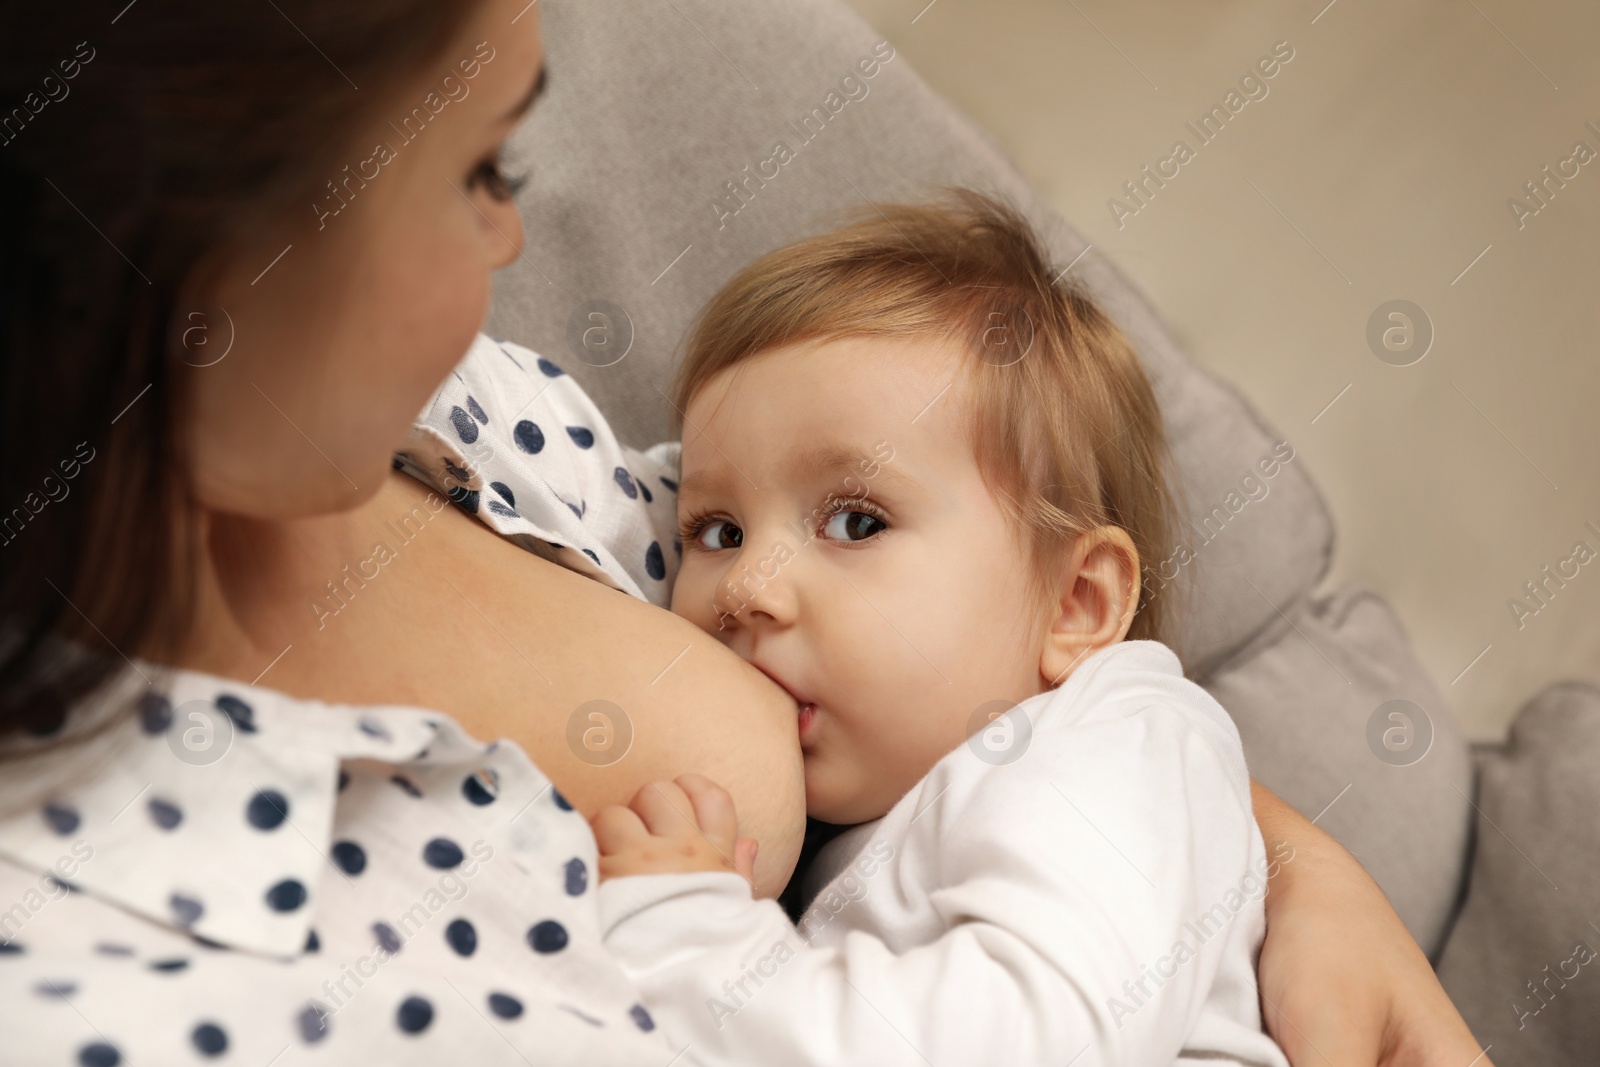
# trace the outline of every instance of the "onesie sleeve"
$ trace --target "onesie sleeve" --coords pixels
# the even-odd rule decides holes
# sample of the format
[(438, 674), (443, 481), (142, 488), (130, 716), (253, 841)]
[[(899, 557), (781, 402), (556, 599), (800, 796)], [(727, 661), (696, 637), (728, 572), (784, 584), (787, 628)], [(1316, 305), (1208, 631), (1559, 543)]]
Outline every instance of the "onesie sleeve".
[(879, 853), (893, 852), (863, 898), (845, 902), (829, 928), (810, 911), (796, 930), (771, 901), (752, 901), (743, 880), (731, 875), (667, 875), (620, 879), (601, 887), (602, 934), (677, 1047), (702, 1064), (971, 1063), (1172, 1064), (1196, 1024), (1226, 959), (1249, 972), (1251, 942), (1258, 942), (1265, 874), (1256, 886), (1248, 869), (1258, 848), (1242, 758), (1218, 743), (1219, 733), (1147, 694), (1064, 731), (1040, 723), (1023, 759), (992, 767), (964, 746), (945, 758), (885, 819), (875, 838)]

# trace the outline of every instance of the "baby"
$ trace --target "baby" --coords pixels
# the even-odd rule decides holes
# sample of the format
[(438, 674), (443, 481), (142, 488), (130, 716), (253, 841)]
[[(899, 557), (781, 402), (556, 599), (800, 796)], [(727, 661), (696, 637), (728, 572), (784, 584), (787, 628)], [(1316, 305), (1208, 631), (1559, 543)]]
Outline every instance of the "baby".
[(683, 432), (678, 510), (682, 556), (671, 605), (784, 687), (796, 701), (809, 815), (830, 824), (863, 825), (823, 858), (839, 871), (795, 927), (775, 901), (753, 899), (748, 880), (756, 843), (741, 836), (729, 795), (697, 775), (645, 787), (632, 802), (596, 814), (604, 940), (644, 992), (650, 1011), (688, 1061), (711, 1064), (1049, 1064), (1286, 1063), (1262, 1029), (1253, 965), (1262, 940), (1269, 861), (1251, 812), (1247, 772), (1235, 726), (1162, 641), (1164, 604), (1140, 584), (1141, 561), (1163, 558), (1172, 522), (1162, 421), (1150, 385), (1126, 339), (1090, 301), (1061, 282), (1023, 218), (990, 198), (964, 191), (936, 204), (877, 206), (854, 225), (780, 249), (744, 269), (713, 299), (695, 328), (675, 391)]

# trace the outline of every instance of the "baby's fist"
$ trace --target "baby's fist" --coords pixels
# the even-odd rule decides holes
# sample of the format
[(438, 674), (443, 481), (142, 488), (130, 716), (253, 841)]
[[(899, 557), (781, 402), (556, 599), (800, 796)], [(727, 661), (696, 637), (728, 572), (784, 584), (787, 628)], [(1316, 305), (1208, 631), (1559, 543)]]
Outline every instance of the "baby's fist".
[(713, 782), (697, 774), (685, 774), (674, 781), (650, 783), (640, 789), (627, 807), (613, 805), (601, 809), (591, 820), (599, 851), (600, 880), (633, 875), (727, 870), (735, 872), (753, 883), (753, 869), (757, 848), (755, 839), (738, 837), (737, 817), (731, 795)]

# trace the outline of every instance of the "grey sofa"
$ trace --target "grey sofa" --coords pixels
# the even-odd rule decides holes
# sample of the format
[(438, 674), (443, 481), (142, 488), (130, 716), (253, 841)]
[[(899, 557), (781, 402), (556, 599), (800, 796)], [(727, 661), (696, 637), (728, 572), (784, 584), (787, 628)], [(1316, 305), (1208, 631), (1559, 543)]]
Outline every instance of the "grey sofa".
[(1600, 691), (1556, 686), (1524, 708), (1507, 747), (1471, 753), (1443, 694), (1411, 652), (1403, 625), (1378, 592), (1319, 589), (1334, 550), (1334, 523), (1302, 460), (1231, 388), (1194, 365), (1127, 279), (1041, 202), (994, 143), (927, 87), (892, 48), (838, 2), (812, 0), (753, 5), (726, 0), (545, 0), (540, 4), (550, 73), (549, 93), (515, 138), (509, 161), (531, 179), (519, 200), (528, 237), (524, 255), (497, 279), (489, 329), (554, 357), (592, 393), (628, 443), (642, 447), (667, 437), (668, 381), (680, 341), (695, 311), (742, 264), (774, 246), (826, 226), (837, 211), (874, 199), (918, 197), (949, 183), (998, 192), (1022, 206), (1047, 236), (1057, 261), (1101, 301), (1141, 350), (1171, 429), (1193, 557), (1169, 587), (1181, 607), (1176, 644), (1190, 676), (1208, 688), (1237, 720), (1254, 775), (1344, 842), (1377, 878), (1498, 1065), (1595, 1062), (1600, 1036), (1599, 965), (1574, 964), (1577, 943), (1599, 946), (1600, 865), (1592, 816), (1600, 807)]

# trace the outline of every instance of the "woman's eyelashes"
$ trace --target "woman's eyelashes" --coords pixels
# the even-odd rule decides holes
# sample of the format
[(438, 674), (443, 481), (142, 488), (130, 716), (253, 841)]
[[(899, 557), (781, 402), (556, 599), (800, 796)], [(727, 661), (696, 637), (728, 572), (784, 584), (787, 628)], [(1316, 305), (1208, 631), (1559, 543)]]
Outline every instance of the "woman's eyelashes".
[[(815, 536), (841, 543), (858, 543), (871, 539), (889, 528), (887, 517), (880, 509), (862, 499), (835, 502), (831, 507), (819, 510), (820, 526)], [(679, 532), (681, 541), (707, 551), (718, 551), (742, 547), (743, 530), (730, 519), (707, 513), (691, 515), (682, 523)]]
[(502, 156), (503, 150), (497, 150), (494, 154), (480, 161), (469, 174), (467, 181), (468, 190), (481, 188), (497, 201), (510, 201), (526, 183), (526, 174), (509, 177), (505, 174)]

